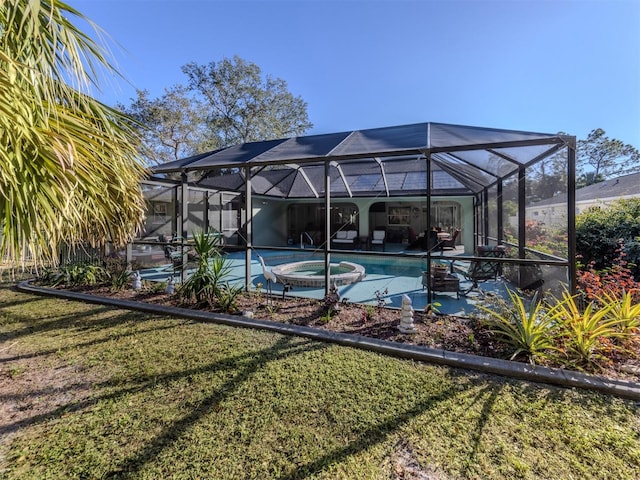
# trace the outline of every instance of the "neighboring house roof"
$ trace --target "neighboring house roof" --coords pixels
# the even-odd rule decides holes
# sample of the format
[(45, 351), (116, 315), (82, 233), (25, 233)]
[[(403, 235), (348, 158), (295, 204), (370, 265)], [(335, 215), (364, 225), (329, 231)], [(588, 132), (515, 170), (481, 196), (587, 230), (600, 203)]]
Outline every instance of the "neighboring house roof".
[[(597, 200), (610, 200), (633, 196), (640, 196), (640, 173), (634, 173), (596, 183), (576, 190), (576, 203), (587, 202)], [(566, 204), (567, 196), (565, 192), (554, 197), (537, 202), (528, 208), (531, 208), (561, 204)]]

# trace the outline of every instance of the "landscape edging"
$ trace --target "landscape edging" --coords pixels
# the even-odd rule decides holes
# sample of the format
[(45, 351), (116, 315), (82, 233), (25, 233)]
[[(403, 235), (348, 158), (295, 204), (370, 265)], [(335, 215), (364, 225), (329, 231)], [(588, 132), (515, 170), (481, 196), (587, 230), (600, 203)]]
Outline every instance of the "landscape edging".
[(309, 327), (249, 318), (242, 316), (208, 312), (107, 297), (103, 297), (32, 285), (29, 279), (16, 285), (19, 291), (45, 295), (155, 314), (170, 315), (205, 322), (221, 324), (229, 326), (267, 330), (276, 333), (299, 336), (319, 341), (328, 342), (403, 358), (484, 372), (540, 383), (545, 383), (565, 387), (573, 387), (592, 390), (633, 400), (640, 401), (640, 383), (631, 381), (614, 379), (564, 369), (532, 365), (524, 363), (438, 349), (389, 341)]

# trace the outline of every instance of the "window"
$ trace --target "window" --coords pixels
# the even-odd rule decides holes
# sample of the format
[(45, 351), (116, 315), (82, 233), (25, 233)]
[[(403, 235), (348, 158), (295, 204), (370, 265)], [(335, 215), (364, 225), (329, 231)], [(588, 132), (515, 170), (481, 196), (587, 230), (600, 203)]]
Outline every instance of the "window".
[(408, 225), (410, 222), (411, 207), (396, 207), (390, 206), (388, 210), (388, 225)]

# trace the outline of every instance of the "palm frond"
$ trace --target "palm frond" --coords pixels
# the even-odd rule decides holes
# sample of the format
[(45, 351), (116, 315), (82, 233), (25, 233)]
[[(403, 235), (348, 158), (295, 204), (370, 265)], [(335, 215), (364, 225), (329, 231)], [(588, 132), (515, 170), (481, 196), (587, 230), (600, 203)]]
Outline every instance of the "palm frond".
[(3, 147), (0, 151), (0, 254), (12, 261), (29, 256), (40, 262), (55, 261), (59, 244), (87, 242), (95, 245), (109, 240), (121, 245), (130, 240), (143, 217), (144, 205), (140, 183), (146, 172), (139, 159), (136, 148), (141, 140), (128, 117), (87, 95), (91, 85), (96, 85), (100, 68), (117, 73), (107, 58), (104, 49), (74, 25), (69, 18), (88, 20), (67, 4), (56, 0), (16, 0), (0, 4), (0, 137)]

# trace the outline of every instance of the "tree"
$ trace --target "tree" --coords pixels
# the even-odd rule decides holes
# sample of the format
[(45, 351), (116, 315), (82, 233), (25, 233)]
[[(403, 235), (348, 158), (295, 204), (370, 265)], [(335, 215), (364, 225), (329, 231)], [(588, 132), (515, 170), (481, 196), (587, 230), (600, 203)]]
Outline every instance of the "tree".
[(126, 116), (89, 96), (91, 86), (97, 84), (97, 73), (104, 69), (117, 74), (102, 48), (76, 27), (68, 18), (87, 19), (73, 8), (58, 0), (13, 0), (0, 2), (0, 133), (2, 148), (0, 152), (0, 254), (12, 262), (29, 255), (38, 262), (57, 259), (56, 251), (62, 242), (102, 242), (109, 239), (120, 245), (129, 240), (143, 217), (144, 205), (140, 184), (145, 172), (138, 160), (136, 149), (140, 139)]
[(616, 139), (611, 139), (606, 136), (604, 130), (599, 128), (590, 132), (586, 140), (577, 141), (577, 168), (579, 175), (578, 184), (584, 186), (617, 176), (625, 174), (637, 169), (640, 162), (640, 152), (632, 146)]
[(290, 137), (304, 133), (313, 126), (308, 120), (305, 102), (287, 91), (286, 82), (267, 76), (264, 81), (259, 67), (236, 56), (233, 60), (224, 59), (217, 64), (213, 62), (204, 66), (191, 63), (181, 67), (188, 78), (188, 86), (176, 85), (168, 89), (160, 98), (150, 99), (148, 91), (138, 91), (130, 106), (118, 105), (119, 109), (136, 119), (144, 140), (141, 152), (149, 164), (159, 164), (196, 154), (240, 143)]
[(295, 97), (288, 91), (286, 81), (279, 79), (275, 79), (268, 75), (263, 81), (260, 68), (256, 65), (235, 56), (232, 60), (225, 58), (219, 63), (212, 62), (207, 65), (189, 63), (182, 68), (189, 81), (189, 88), (200, 95), (209, 112), (207, 120), (211, 143), (217, 143), (220, 147), (240, 143), (290, 137), (305, 133), (312, 125), (308, 120), (305, 102), (299, 97)]
[(205, 151), (217, 148), (215, 144), (208, 148), (205, 138), (205, 125), (204, 121), (206, 114), (200, 102), (191, 96), (185, 86), (177, 85), (166, 90), (162, 96), (156, 99), (150, 99), (148, 90), (137, 90), (137, 98), (132, 100), (131, 106), (118, 105), (117, 107), (135, 119), (141, 127), (143, 142), (141, 153), (146, 159), (148, 164), (158, 164), (172, 161), (192, 155), (200, 151)]
[(550, 198), (562, 193), (566, 192), (568, 172), (565, 152), (561, 152), (544, 159), (531, 167), (527, 171), (527, 196), (530, 201), (535, 202)]

